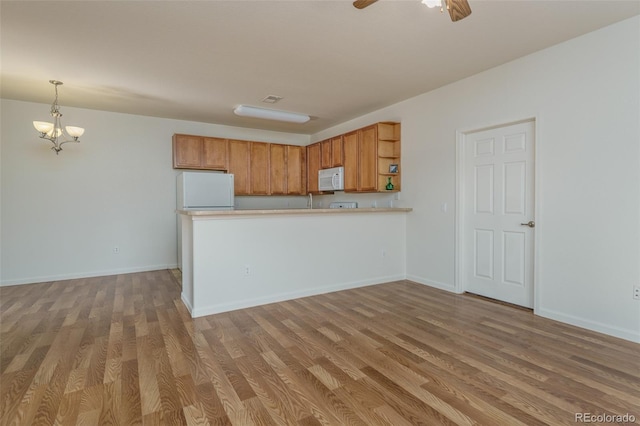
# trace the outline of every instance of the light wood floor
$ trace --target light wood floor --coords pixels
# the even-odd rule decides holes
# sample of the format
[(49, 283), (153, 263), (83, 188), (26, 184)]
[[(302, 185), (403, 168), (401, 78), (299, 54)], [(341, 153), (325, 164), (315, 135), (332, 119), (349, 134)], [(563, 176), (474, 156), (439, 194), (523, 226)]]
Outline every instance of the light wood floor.
[(0, 414), (2, 424), (36, 425), (61, 424), (97, 425), (118, 424), (348, 425), (469, 424), (498, 425), (575, 425), (575, 413), (622, 415), (629, 413), (640, 423), (640, 345), (533, 316), (531, 312), (470, 296), (456, 295), (404, 281), (339, 292), (200, 318), (192, 320), (180, 300), (179, 289), (170, 270), (0, 288), (1, 315)]

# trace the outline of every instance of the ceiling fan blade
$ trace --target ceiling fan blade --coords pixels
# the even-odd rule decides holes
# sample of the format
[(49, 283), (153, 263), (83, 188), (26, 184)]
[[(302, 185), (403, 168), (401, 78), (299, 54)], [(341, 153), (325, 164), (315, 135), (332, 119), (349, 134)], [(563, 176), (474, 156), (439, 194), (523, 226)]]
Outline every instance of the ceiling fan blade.
[(467, 0), (446, 0), (447, 2), (448, 10), (452, 21), (455, 22), (465, 18), (465, 17), (469, 16), (472, 12)]
[(356, 0), (353, 2), (353, 6), (358, 9), (362, 9), (367, 7), (372, 4), (376, 2), (378, 0)]

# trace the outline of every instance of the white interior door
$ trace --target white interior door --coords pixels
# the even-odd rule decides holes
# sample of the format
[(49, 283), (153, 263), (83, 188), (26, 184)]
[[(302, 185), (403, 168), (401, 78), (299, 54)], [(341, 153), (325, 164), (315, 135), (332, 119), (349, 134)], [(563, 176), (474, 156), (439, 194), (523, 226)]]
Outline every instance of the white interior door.
[(462, 287), (466, 291), (526, 307), (533, 307), (533, 257), (534, 211), (534, 122), (525, 122), (467, 134), (464, 137), (463, 177), (462, 238)]

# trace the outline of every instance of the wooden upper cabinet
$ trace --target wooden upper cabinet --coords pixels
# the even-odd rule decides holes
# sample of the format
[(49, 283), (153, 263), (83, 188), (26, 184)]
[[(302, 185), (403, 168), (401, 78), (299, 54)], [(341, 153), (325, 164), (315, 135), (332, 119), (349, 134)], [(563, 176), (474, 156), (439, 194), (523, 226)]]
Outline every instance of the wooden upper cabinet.
[(377, 124), (358, 130), (358, 152), (359, 156), (358, 161), (359, 166), (358, 181), (358, 191), (377, 191), (377, 130)]
[(249, 174), (250, 184), (250, 189), (249, 191), (251, 195), (268, 195), (270, 190), (270, 144), (266, 143), (250, 142), (250, 170)]
[(333, 167), (332, 158), (332, 145), (331, 140), (326, 140), (321, 142), (320, 141), (321, 151), (321, 168), (324, 169)]
[(344, 134), (342, 137), (343, 141), (343, 154), (344, 176), (344, 190), (350, 192), (354, 192), (358, 190), (358, 130)]
[(321, 143), (315, 143), (306, 147), (307, 163), (307, 189), (308, 193), (316, 194), (319, 193), (318, 184), (318, 172), (321, 168)]
[(287, 165), (288, 163), (287, 146), (279, 144), (270, 144), (270, 194), (279, 195), (287, 194), (288, 180), (288, 169)]
[(304, 147), (295, 145), (275, 144), (179, 134), (173, 134), (173, 168), (211, 170), (223, 170), (235, 175), (235, 195), (293, 195), (318, 194), (318, 170), (328, 168), (344, 166), (344, 190), (348, 192), (378, 192), (401, 191), (401, 124), (397, 122), (378, 122), (378, 123)]
[(227, 139), (178, 134), (173, 135), (173, 167), (187, 169), (220, 170), (226, 171), (228, 167), (228, 143)]
[(199, 136), (184, 135), (178, 134), (173, 134), (173, 168), (201, 168), (201, 164), (203, 144), (203, 138)]
[(344, 165), (343, 156), (343, 136), (341, 135), (331, 139), (331, 149), (332, 167), (338, 167)]
[[(379, 192), (400, 191), (401, 181), (400, 162), (401, 158), (400, 151), (400, 123), (394, 122), (380, 122), (342, 135), (343, 157), (345, 172), (345, 192)], [(393, 188), (387, 189), (390, 178)]]
[(234, 181), (235, 195), (249, 195), (250, 191), (249, 180), (249, 173), (250, 169), (249, 164), (250, 146), (250, 142), (238, 140), (228, 140), (228, 172), (234, 174)]
[[(286, 193), (289, 195), (304, 195), (307, 193), (306, 186), (307, 175), (306, 170), (306, 148), (301, 146), (286, 145), (286, 162), (287, 166), (286, 170), (287, 184), (287, 189)], [(273, 156), (272, 158), (272, 168), (273, 166)]]
[(344, 163), (343, 158), (343, 136), (341, 135), (335, 137), (318, 143), (320, 146), (320, 168), (325, 169), (335, 167), (343, 166)]
[(228, 170), (228, 140), (219, 138), (203, 137), (203, 146), (202, 167), (206, 169), (221, 170)]
[[(234, 189), (235, 195), (305, 195), (307, 186), (306, 161), (306, 147), (237, 140), (229, 140), (220, 138), (183, 135), (174, 135), (174, 164), (178, 164), (177, 168), (205, 169), (210, 170), (225, 170), (234, 175)], [(318, 167), (320, 159), (318, 150)]]
[(275, 144), (271, 144), (270, 153), (270, 194), (275, 195), (306, 195), (306, 148), (301, 146)]

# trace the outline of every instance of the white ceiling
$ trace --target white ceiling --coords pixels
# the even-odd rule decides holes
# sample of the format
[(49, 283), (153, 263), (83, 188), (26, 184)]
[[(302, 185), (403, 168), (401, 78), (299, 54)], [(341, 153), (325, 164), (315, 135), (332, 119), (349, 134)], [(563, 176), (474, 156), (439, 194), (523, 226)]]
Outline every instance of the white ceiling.
[[(473, 15), (454, 24), (436, 9), (429, 9), (416, 0), (382, 0), (363, 10), (356, 10), (348, 0), (288, 1), (4, 1), (0, 2), (1, 94), (3, 98), (46, 103), (53, 102), (53, 87), (47, 81), (55, 78), (66, 83), (59, 89), (62, 111), (69, 106), (306, 134), (311, 134), (366, 113), (428, 91), (640, 13), (640, 0), (613, 1), (469, 0)], [(306, 113), (314, 118), (306, 124), (291, 124), (237, 117), (231, 112), (238, 103)], [(269, 94), (285, 98), (273, 106), (260, 101)]]

